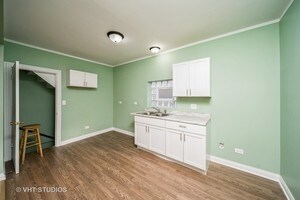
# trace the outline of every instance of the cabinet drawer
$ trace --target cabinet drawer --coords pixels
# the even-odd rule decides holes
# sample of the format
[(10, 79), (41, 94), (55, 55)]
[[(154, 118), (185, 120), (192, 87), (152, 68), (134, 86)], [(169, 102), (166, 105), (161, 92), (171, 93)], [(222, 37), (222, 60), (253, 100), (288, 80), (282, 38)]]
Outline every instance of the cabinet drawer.
[(190, 124), (177, 122), (170, 121), (166, 121), (166, 128), (170, 129), (179, 130), (184, 132), (188, 132), (197, 134), (202, 135), (206, 135), (206, 127), (204, 126)]
[(135, 116), (135, 122), (137, 122), (150, 125), (156, 126), (165, 127), (165, 120), (156, 119), (152, 118), (146, 117)]

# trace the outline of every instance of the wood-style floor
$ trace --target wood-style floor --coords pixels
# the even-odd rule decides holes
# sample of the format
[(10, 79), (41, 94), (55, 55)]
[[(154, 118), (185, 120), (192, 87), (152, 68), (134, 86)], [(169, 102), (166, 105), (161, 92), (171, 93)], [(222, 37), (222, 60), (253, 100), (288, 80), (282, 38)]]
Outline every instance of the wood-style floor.
[[(43, 159), (35, 153), (26, 154), (25, 164), (21, 166), (21, 170), (19, 176), (12, 173), (7, 174), (6, 187), (6, 200), (17, 199), (23, 200), (30, 199), (46, 199), (50, 200), (61, 199), (86, 199), (90, 200), (95, 199), (160, 199), (164, 200), (168, 199), (223, 200), (256, 200), (263, 199), (278, 200), (286, 199), (278, 183), (230, 168), (217, 164), (211, 163), (207, 175), (195, 171), (163, 159), (142, 150), (138, 149), (134, 146), (132, 137), (115, 132), (111, 132), (57, 148), (45, 149)], [(16, 192), (16, 187), (66, 187), (67, 192)]]

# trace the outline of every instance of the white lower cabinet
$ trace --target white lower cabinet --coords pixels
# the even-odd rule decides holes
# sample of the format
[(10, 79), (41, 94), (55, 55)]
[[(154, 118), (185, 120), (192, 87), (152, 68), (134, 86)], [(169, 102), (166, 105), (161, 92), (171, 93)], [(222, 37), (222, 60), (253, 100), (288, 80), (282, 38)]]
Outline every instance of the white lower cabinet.
[(197, 135), (188, 133), (184, 133), (184, 140), (183, 138), (184, 147), (183, 151), (184, 153), (183, 157), (184, 159), (184, 163), (188, 164), (192, 166), (206, 170), (206, 141), (205, 136)]
[(149, 126), (149, 150), (153, 151), (160, 154), (165, 155), (166, 140), (165, 133), (165, 128), (152, 126)]
[(206, 157), (205, 153), (206, 145), (205, 137), (203, 136), (190, 133), (186, 133), (182, 131), (179, 131), (168, 129), (166, 131), (166, 156), (167, 156), (175, 160), (177, 160), (198, 168), (205, 169)]
[(166, 129), (166, 156), (179, 161), (183, 162), (183, 144), (182, 139), (183, 135), (181, 131)]
[(135, 116), (135, 144), (140, 147), (144, 148), (172, 159), (196, 168), (206, 171), (207, 169), (206, 152), (207, 154), (206, 136), (209, 131), (209, 126), (203, 126), (192, 124), (150, 118), (144, 117)]
[(148, 129), (146, 124), (136, 123), (135, 124), (135, 144), (144, 148), (149, 148), (149, 135), (147, 129)]
[(139, 117), (135, 117), (135, 143), (136, 145), (160, 154), (165, 155), (165, 144), (166, 146), (165, 137), (165, 124), (164, 120), (153, 119), (149, 120), (149, 122), (147, 120), (147, 118)]

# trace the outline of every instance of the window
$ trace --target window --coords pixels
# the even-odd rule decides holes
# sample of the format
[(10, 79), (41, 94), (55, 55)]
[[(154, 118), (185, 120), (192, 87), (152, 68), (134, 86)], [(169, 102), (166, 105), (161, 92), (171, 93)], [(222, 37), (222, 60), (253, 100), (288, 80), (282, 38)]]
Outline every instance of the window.
[(176, 106), (176, 97), (173, 97), (173, 81), (171, 80), (163, 80), (161, 81), (156, 81), (150, 82), (151, 88), (150, 90), (151, 94), (150, 96), (151, 100), (151, 106), (160, 107), (166, 107), (172, 108)]

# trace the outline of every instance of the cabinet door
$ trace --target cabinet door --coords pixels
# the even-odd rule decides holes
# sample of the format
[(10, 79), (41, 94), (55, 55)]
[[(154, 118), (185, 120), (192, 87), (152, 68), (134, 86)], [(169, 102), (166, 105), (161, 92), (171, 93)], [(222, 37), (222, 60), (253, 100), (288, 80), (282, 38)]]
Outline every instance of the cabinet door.
[(135, 144), (141, 147), (146, 148), (148, 149), (149, 147), (149, 135), (147, 129), (147, 125), (138, 123), (135, 123)]
[(69, 70), (69, 81), (68, 86), (83, 87), (84, 85), (85, 76), (85, 72), (78, 71), (74, 70)]
[(204, 59), (203, 59), (190, 62), (190, 90), (189, 92), (190, 96), (210, 96), (210, 59), (208, 58)]
[(170, 157), (171, 158), (182, 162), (183, 160), (183, 134), (181, 131), (177, 131), (168, 129), (166, 129), (166, 156)]
[(205, 156), (206, 150), (205, 152), (206, 146), (206, 141), (205, 136), (197, 135), (193, 134), (185, 133), (184, 138), (184, 163), (188, 164), (201, 169), (206, 170), (206, 154)]
[(165, 155), (165, 143), (166, 141), (165, 136), (165, 128), (152, 126), (149, 126), (149, 149), (155, 152), (160, 154)]
[(93, 88), (97, 88), (97, 74), (91, 73), (85, 73), (85, 86), (88, 87)]
[(189, 88), (189, 73), (190, 75), (189, 68), (189, 64), (187, 63), (180, 63), (178, 64), (174, 64), (173, 67), (173, 96), (189, 96), (188, 90)]

